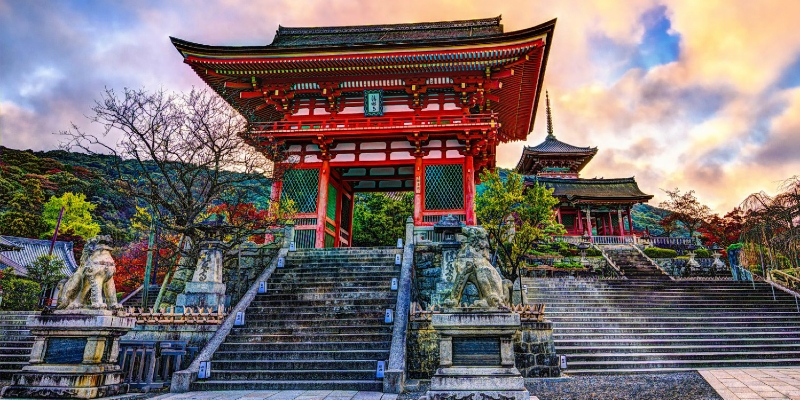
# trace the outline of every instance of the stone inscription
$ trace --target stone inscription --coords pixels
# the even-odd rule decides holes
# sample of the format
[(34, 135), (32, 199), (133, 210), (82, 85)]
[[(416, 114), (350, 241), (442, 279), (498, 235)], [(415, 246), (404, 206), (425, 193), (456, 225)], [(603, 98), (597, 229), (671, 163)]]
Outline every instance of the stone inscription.
[(454, 366), (497, 366), (501, 365), (500, 343), (500, 338), (470, 337), (452, 337), (452, 360)]
[(48, 364), (78, 364), (82, 363), (85, 349), (87, 342), (87, 338), (59, 338), (57, 337), (48, 339), (44, 362)]

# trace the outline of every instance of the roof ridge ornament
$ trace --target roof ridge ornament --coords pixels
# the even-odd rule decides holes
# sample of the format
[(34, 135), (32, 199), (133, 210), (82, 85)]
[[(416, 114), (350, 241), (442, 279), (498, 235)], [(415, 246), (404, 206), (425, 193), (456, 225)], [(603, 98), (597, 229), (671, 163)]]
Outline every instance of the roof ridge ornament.
[(552, 118), (551, 108), (550, 103), (549, 96), (549, 92), (550, 91), (546, 90), (546, 107), (547, 129), (547, 138), (545, 139), (556, 139), (556, 138), (553, 133)]

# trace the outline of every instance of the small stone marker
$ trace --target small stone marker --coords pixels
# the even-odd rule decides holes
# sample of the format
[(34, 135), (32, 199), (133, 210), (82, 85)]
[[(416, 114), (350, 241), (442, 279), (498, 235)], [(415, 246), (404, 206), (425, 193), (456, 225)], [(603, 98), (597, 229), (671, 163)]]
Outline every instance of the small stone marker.
[(566, 355), (561, 355), (560, 358), (560, 367), (562, 370), (567, 369), (567, 360)]
[(398, 290), (398, 279), (396, 278), (392, 278), (391, 285), (391, 290)]
[(523, 285), (523, 289), (524, 293), (526, 293), (527, 295), (528, 291), (528, 285)]
[(391, 309), (387, 309), (385, 315), (385, 323), (392, 323), (393, 321), (393, 310)]
[(397, 248), (402, 248), (403, 246), (403, 240), (400, 238), (398, 238), (397, 243)]
[(292, 252), (296, 251), (296, 243), (293, 241), (291, 241), (289, 247), (289, 251)]
[(211, 374), (211, 362), (209, 361), (204, 361), (200, 363), (199, 368), (198, 375), (198, 379), (205, 379), (210, 378)]
[(267, 292), (267, 286), (265, 281), (260, 281), (259, 284), (258, 292), (259, 294), (263, 294)]
[(244, 312), (240, 311), (238, 312), (237, 313), (234, 322), (234, 326), (243, 326), (245, 323), (245, 316)]
[(281, 257), (278, 259), (277, 268), (284, 268), (285, 266), (285, 258), (283, 257)]
[(400, 254), (396, 254), (395, 259), (395, 265), (401, 265), (402, 259)]
[(376, 378), (384, 378), (385, 366), (385, 362), (383, 361), (377, 361), (376, 376)]

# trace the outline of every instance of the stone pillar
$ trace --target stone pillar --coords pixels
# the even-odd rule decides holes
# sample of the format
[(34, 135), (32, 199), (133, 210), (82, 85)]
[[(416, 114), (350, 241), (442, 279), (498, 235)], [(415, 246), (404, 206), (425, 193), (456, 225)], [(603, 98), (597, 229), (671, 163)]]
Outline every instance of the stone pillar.
[(587, 205), (586, 213), (587, 227), (587, 233), (590, 237), (593, 236), (591, 220), (591, 211), (590, 206)]
[(315, 248), (324, 248), (326, 218), (326, 213), (328, 197), (328, 186), (330, 175), (329, 159), (324, 159), (320, 171), (318, 192), (317, 213), (317, 222)]
[(223, 257), (224, 243), (217, 241), (205, 241), (200, 244), (200, 255), (191, 281), (185, 284), (184, 292), (178, 295), (176, 305), (180, 307), (217, 307), (224, 304), (226, 288), (226, 285), (222, 283), (223, 265)]

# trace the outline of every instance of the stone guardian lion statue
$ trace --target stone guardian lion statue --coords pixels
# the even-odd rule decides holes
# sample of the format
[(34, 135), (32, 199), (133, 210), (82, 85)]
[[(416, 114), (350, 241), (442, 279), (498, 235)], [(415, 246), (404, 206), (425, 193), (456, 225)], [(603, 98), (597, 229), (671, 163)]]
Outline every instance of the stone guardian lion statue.
[(505, 308), (509, 306), (512, 284), (510, 280), (504, 279), (490, 261), (490, 247), (486, 230), (481, 227), (466, 227), (464, 234), (466, 238), (456, 256), (454, 264), (455, 274), (454, 286), (449, 298), (444, 301), (445, 305), (452, 306), (457, 306), (468, 282), (474, 284), (478, 291), (479, 298), (471, 306), (480, 307)]
[(111, 254), (111, 237), (106, 235), (99, 235), (88, 240), (83, 250), (79, 267), (71, 277), (67, 280), (59, 297), (57, 310), (96, 309), (100, 310), (107, 309), (116, 310), (121, 308), (117, 301), (115, 284), (113, 279), (116, 269), (115, 262)]

